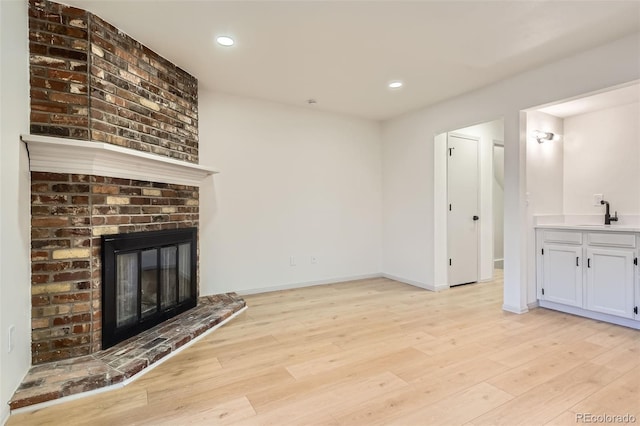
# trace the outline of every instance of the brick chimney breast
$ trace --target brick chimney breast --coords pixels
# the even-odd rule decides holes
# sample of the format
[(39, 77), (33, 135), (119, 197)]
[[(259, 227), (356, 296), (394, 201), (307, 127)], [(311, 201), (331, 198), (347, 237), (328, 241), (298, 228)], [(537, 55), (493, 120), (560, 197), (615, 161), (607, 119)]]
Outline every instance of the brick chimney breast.
[[(197, 79), (90, 12), (45, 0), (29, 0), (31, 134), (111, 144), (193, 164), (198, 164), (198, 86)], [(197, 226), (199, 219), (199, 189), (195, 186), (102, 176), (39, 171), (31, 173), (32, 349), (33, 364), (90, 354), (101, 349), (101, 259), (100, 236), (106, 234), (172, 229)]]

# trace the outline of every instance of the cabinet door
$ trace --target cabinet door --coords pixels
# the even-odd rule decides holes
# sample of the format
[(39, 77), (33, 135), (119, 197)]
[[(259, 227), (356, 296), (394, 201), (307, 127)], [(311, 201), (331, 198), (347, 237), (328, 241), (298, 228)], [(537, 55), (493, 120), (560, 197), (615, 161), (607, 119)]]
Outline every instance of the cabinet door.
[(543, 265), (543, 278), (542, 285), (543, 293), (542, 298), (549, 301), (579, 307), (583, 307), (582, 291), (583, 287), (583, 283), (582, 246), (577, 246), (554, 244), (544, 244)]
[(628, 318), (634, 318), (634, 278), (633, 274), (634, 270), (633, 262), (634, 256), (634, 251), (629, 249), (599, 248), (587, 248), (587, 287), (586, 308), (590, 310)]

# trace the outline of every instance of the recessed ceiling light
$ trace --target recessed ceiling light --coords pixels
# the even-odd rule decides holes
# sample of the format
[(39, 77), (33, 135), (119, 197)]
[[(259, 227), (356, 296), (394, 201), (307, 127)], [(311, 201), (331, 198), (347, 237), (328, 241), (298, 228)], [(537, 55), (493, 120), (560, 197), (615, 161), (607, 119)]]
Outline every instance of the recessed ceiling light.
[(227, 46), (225, 47), (231, 46), (234, 44), (234, 40), (231, 37), (227, 36), (218, 36), (216, 39), (217, 43), (223, 46)]
[(403, 82), (399, 81), (393, 81), (388, 84), (389, 89), (390, 88), (393, 89), (397, 89), (402, 87), (403, 86)]

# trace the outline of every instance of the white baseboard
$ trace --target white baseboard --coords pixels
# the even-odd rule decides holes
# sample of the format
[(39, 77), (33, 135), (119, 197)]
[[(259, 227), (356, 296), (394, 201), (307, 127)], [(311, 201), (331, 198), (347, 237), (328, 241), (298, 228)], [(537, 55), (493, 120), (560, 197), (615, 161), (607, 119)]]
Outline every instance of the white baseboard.
[(529, 310), (534, 309), (539, 307), (539, 303), (536, 299), (536, 301), (528, 303), (528, 305), (527, 305)]
[(590, 311), (580, 308), (547, 301), (545, 300), (540, 300), (539, 303), (540, 307), (551, 309), (591, 319), (615, 324), (640, 330), (640, 321), (628, 318), (619, 317), (612, 315)]
[(504, 259), (494, 259), (494, 268), (497, 269), (504, 269)]
[(502, 307), (503, 310), (509, 312), (517, 314), (523, 314), (529, 311), (528, 307), (519, 307), (503, 304)]
[(445, 284), (443, 285), (436, 285), (428, 284), (413, 280), (397, 276), (390, 274), (383, 273), (382, 276), (386, 278), (390, 279), (424, 289), (431, 291), (440, 291), (445, 290), (449, 288), (449, 286)]
[(241, 290), (236, 290), (235, 292), (240, 295), (247, 295), (285, 290), (315, 286), (339, 283), (343, 282), (367, 279), (380, 278), (384, 275), (380, 273), (375, 273), (373, 274), (368, 274), (349, 276), (332, 278), (328, 279), (310, 281), (295, 283), (273, 286), (249, 289)]
[(31, 412), (47, 407), (71, 401), (93, 395), (125, 387), (132, 382), (138, 379), (174, 356), (191, 346), (230, 321), (245, 311), (248, 307), (246, 306), (241, 309), (203, 333), (169, 354), (122, 382), (90, 391), (71, 395), (61, 398), (12, 410), (10, 414), (17, 414)]

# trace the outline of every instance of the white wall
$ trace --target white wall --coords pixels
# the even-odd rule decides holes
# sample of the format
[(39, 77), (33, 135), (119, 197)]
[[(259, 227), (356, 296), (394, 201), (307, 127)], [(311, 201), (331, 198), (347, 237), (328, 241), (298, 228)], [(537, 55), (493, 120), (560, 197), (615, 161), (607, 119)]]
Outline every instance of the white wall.
[[(563, 188), (564, 170), (563, 166), (565, 133), (563, 119), (537, 111), (529, 111), (526, 116), (526, 151), (527, 213), (527, 279), (529, 283), (535, 282), (535, 253), (536, 249), (534, 228), (536, 215), (562, 215), (564, 194)], [(532, 134), (536, 131), (551, 132), (558, 135), (558, 140), (548, 141), (539, 144)], [(527, 303), (532, 303), (537, 299), (535, 285), (529, 285), (528, 290)]]
[(570, 117), (564, 120), (565, 137), (564, 150), (564, 215), (604, 215), (604, 206), (593, 206), (593, 194), (603, 194), (605, 199), (611, 203), (611, 215), (616, 209), (619, 215), (640, 215), (640, 103), (633, 103)]
[[(565, 133), (563, 119), (537, 111), (527, 112), (527, 125), (526, 129), (527, 135), (527, 189), (530, 215), (561, 215), (563, 211), (563, 201), (564, 197), (563, 184), (564, 169), (563, 165), (564, 157)], [(539, 143), (532, 135), (535, 130), (558, 134), (560, 139)]]
[(504, 308), (516, 312), (527, 311), (528, 297), (527, 260), (526, 169), (525, 120), (521, 110), (639, 79), (640, 69), (637, 53), (640, 49), (640, 34), (635, 34), (614, 42), (527, 72), (485, 88), (414, 112), (383, 123), (383, 271), (414, 281), (434, 286), (434, 171), (434, 135), (471, 124), (504, 117), (505, 135), (505, 272)]
[(388, 275), (419, 286), (435, 288), (433, 279), (434, 249), (432, 242), (434, 238), (434, 206), (433, 177), (433, 157), (432, 146), (435, 136), (441, 132), (429, 127), (428, 122), (411, 115), (407, 115), (383, 124), (383, 168), (382, 172), (383, 180), (382, 202), (383, 210), (383, 271)]
[[(376, 122), (313, 110), (215, 93), (201, 89), (199, 94), (200, 162), (220, 169), (221, 173), (209, 179), (200, 192), (200, 223), (201, 295), (230, 291), (248, 292), (377, 275), (381, 273), (381, 152), (380, 125)], [(290, 266), (290, 256), (295, 256), (297, 266)], [(317, 263), (312, 265), (311, 256), (317, 257)]]
[[(30, 365), (30, 235), (30, 183), (26, 151), (18, 136), (29, 131), (29, 91), (27, 2), (1, 0), (0, 6), (0, 195), (0, 302), (0, 423), (4, 422), (9, 413), (7, 404)], [(12, 351), (8, 353), (8, 332), (10, 325), (15, 327)]]

